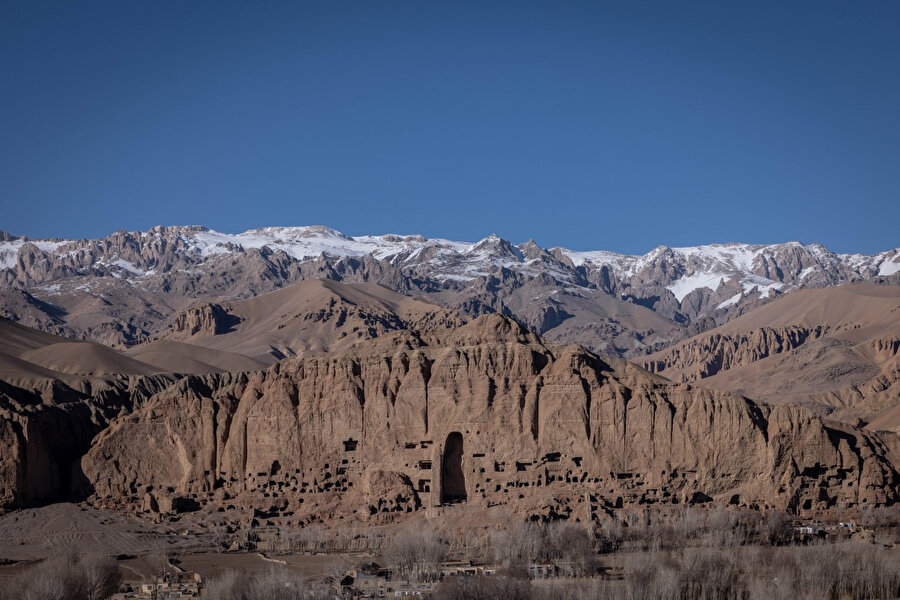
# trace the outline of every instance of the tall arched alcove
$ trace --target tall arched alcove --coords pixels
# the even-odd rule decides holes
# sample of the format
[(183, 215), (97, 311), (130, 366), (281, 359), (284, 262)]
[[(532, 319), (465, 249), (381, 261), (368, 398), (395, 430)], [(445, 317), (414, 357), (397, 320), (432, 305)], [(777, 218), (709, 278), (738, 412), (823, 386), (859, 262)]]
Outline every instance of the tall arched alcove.
[(463, 438), (461, 433), (453, 432), (448, 435), (444, 448), (441, 464), (441, 503), (463, 502), (467, 500), (465, 481), (462, 465), (463, 453)]

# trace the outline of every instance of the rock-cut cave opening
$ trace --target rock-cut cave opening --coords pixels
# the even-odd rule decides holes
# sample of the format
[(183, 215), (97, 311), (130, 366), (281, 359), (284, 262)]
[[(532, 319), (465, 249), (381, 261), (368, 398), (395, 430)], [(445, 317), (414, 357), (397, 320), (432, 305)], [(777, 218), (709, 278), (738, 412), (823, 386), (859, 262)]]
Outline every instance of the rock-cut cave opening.
[(441, 466), (441, 476), (442, 488), (441, 503), (463, 502), (467, 500), (465, 481), (462, 467), (463, 449), (463, 438), (461, 433), (453, 432), (448, 435), (444, 449)]

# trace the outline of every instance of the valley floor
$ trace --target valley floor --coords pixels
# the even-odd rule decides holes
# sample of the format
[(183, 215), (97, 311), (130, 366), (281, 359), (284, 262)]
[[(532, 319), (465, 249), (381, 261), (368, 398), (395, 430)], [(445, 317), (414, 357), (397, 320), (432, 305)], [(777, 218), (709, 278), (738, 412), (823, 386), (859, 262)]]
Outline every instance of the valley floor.
[[(233, 530), (219, 537), (187, 524), (148, 522), (83, 505), (64, 503), (10, 513), (0, 518), (0, 600), (51, 599), (49, 592), (36, 592), (34, 586), (58, 576), (61, 563), (74, 569), (101, 554), (115, 556), (110, 568), (118, 571), (118, 598), (143, 598), (140, 587), (163, 577), (184, 583), (203, 597), (228, 598), (228, 590), (244, 589), (246, 600), (269, 598), (262, 593), (271, 585), (298, 592), (283, 598), (381, 597), (399, 592), (452, 600), (504, 598), (561, 600), (623, 598), (667, 599), (728, 598), (738, 599), (889, 598), (900, 596), (900, 513), (896, 507), (800, 521), (783, 515), (714, 508), (686, 508), (677, 517), (632, 513), (623, 520), (587, 527), (577, 523), (517, 524), (487, 523), (456, 528), (446, 519), (426, 519), (385, 527), (330, 529), (315, 526), (292, 530), (262, 526)], [(26, 597), (21, 589), (33, 587)]]

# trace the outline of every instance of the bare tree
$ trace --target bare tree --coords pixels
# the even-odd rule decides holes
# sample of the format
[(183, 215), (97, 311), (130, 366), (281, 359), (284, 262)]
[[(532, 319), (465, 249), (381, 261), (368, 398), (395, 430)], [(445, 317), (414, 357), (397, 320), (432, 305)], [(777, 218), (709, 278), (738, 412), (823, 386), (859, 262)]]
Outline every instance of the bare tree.
[(227, 525), (223, 524), (215, 524), (210, 528), (211, 540), (216, 552), (221, 552), (227, 548), (229, 529)]
[(382, 553), (386, 561), (395, 566), (400, 574), (409, 580), (416, 577), (428, 580), (436, 579), (439, 574), (439, 567), (446, 554), (447, 547), (433, 531), (426, 531), (413, 534), (396, 534), (383, 549)]
[(332, 581), (338, 583), (342, 580), (346, 572), (352, 568), (353, 564), (345, 558), (337, 558), (326, 566), (325, 573), (328, 578)]
[(206, 584), (206, 588), (205, 592), (208, 597), (220, 600), (240, 600), (243, 586), (243, 577), (235, 571), (226, 571), (209, 580)]
[(623, 574), (623, 584), (622, 597), (628, 600), (680, 600), (679, 589), (679, 575), (677, 567), (662, 554), (642, 554), (630, 559)]
[(94, 555), (85, 558), (81, 562), (87, 600), (104, 600), (114, 594), (122, 583), (122, 577), (119, 571), (117, 563), (107, 556)]
[(490, 544), (492, 557), (495, 563), (508, 566), (517, 563), (532, 563), (556, 551), (559, 545), (554, 538), (548, 539), (547, 530), (533, 523), (521, 523), (493, 533), (490, 537)]
[(786, 543), (790, 540), (792, 535), (791, 522), (789, 516), (783, 512), (771, 511), (762, 515), (759, 527), (760, 534), (763, 542), (773, 545), (778, 545)]
[(146, 559), (154, 576), (160, 578), (164, 578), (171, 566), (168, 556), (164, 548), (160, 546), (147, 555)]
[(229, 571), (209, 581), (205, 596), (219, 600), (324, 600), (333, 598), (334, 592), (325, 587), (312, 585), (304, 581), (303, 578), (284, 569), (273, 568), (265, 573), (254, 575)]
[(301, 546), (305, 551), (314, 553), (324, 551), (325, 549), (328, 537), (323, 527), (316, 525), (311, 525), (302, 529), (299, 533), (298, 538)]
[(597, 554), (594, 549), (593, 539), (590, 533), (582, 527), (574, 525), (567, 525), (562, 528), (562, 538), (566, 542), (560, 549), (561, 556), (570, 566), (574, 575), (579, 576), (591, 575), (596, 572), (598, 565)]
[(611, 518), (602, 522), (600, 529), (600, 534), (604, 551), (618, 552), (624, 536), (624, 528), (622, 522), (616, 518)]

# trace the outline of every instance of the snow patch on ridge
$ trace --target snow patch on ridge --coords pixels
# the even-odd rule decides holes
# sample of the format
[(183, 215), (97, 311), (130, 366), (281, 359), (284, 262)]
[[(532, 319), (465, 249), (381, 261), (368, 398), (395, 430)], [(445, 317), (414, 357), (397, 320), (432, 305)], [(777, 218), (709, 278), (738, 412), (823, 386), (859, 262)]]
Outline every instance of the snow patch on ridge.
[(741, 292), (736, 294), (730, 298), (718, 304), (717, 307), (719, 309), (728, 307), (729, 306), (737, 304), (743, 297), (743, 292)]
[(802, 281), (806, 279), (809, 275), (813, 274), (816, 270), (816, 268), (811, 266), (812, 267), (807, 267), (801, 270), (801, 271), (798, 275), (798, 279)]
[(428, 247), (442, 248), (462, 253), (471, 248), (473, 244), (440, 239), (427, 239), (420, 236), (399, 236), (395, 235), (351, 237), (330, 228), (319, 226), (306, 227), (274, 227), (251, 230), (237, 234), (227, 234), (209, 230), (194, 232), (188, 239), (194, 241), (194, 246), (204, 257), (231, 252), (233, 248), (256, 249), (267, 247), (274, 251), (280, 250), (299, 260), (315, 258), (323, 254), (340, 257), (362, 257), (370, 254), (379, 259), (390, 259), (403, 253), (412, 254)]
[(143, 275), (145, 274), (144, 270), (138, 267), (132, 263), (122, 259), (119, 259), (110, 264), (113, 266), (116, 266), (133, 274), (138, 275)]
[(710, 273), (701, 272), (682, 277), (671, 284), (667, 287), (675, 296), (679, 303), (690, 293), (698, 289), (707, 288), (714, 292), (722, 282), (729, 280), (729, 274), (722, 272), (716, 272)]
[(19, 252), (26, 243), (34, 244), (40, 251), (48, 253), (54, 253), (62, 246), (70, 242), (70, 240), (55, 241), (49, 240), (30, 240), (19, 239), (0, 243), (0, 269), (10, 269), (16, 267)]
[(888, 276), (893, 275), (900, 272), (900, 256), (896, 256), (890, 261), (886, 260), (882, 261), (879, 267), (878, 274), (880, 276)]
[(0, 269), (8, 269), (15, 268), (17, 261), (17, 251), (11, 251), (5, 248), (0, 247)]
[(742, 271), (750, 271), (753, 267), (753, 261), (762, 251), (764, 247), (736, 244), (716, 244), (687, 247), (672, 248), (673, 252), (688, 258), (706, 259), (710, 261), (715, 261), (732, 267)]
[(582, 266), (586, 264), (596, 266), (609, 265), (618, 273), (632, 271), (637, 263), (642, 257), (633, 255), (621, 254), (602, 250), (594, 251), (574, 251), (563, 248), (557, 249), (565, 256), (569, 258), (576, 267)]

